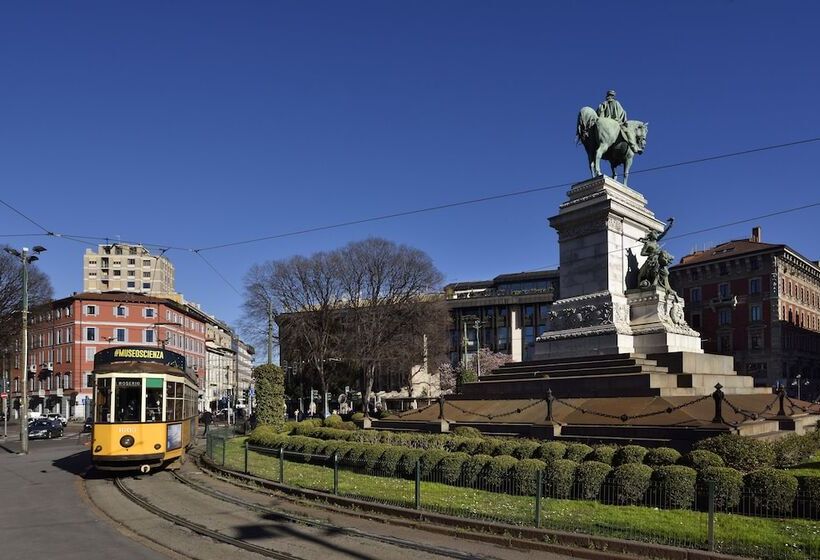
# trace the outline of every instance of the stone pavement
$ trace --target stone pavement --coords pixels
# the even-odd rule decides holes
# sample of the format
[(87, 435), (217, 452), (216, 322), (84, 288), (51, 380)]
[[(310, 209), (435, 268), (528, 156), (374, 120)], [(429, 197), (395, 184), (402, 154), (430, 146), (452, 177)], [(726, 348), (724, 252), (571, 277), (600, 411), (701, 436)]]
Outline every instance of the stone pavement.
[(78, 425), (69, 425), (66, 436), (56, 440), (34, 440), (30, 442), (30, 454), (26, 456), (15, 454), (19, 447), (17, 426), (9, 430), (9, 436), (5, 441), (0, 436), (0, 558), (11, 560), (21, 559), (58, 558), (62, 560), (160, 560), (166, 557), (126, 537), (94, 513), (82, 496), (80, 475), (89, 465), (88, 450), (77, 437)]

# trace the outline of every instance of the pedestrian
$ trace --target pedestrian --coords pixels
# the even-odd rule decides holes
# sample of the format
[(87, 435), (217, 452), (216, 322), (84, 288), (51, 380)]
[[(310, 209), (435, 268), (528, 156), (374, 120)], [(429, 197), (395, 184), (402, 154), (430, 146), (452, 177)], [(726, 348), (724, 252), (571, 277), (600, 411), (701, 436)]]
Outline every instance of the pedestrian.
[(213, 421), (213, 416), (210, 411), (206, 410), (202, 416), (202, 420), (205, 427), (204, 434), (202, 435), (207, 435), (209, 427)]

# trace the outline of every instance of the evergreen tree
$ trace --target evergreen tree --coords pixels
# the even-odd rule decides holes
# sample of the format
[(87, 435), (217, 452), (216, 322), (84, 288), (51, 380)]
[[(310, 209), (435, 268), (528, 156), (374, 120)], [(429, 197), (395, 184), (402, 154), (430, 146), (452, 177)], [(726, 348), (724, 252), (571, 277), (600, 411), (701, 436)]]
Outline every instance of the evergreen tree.
[(282, 429), (284, 425), (284, 372), (279, 366), (265, 364), (254, 368), (256, 408), (256, 413), (259, 425), (269, 425), (278, 430)]

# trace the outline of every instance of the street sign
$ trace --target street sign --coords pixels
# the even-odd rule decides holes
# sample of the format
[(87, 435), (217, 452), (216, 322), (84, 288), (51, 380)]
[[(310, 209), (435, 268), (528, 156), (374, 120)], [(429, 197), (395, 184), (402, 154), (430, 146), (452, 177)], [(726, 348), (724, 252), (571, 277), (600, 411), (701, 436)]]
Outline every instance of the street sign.
[(0, 393), (0, 398), (4, 399), (8, 397), (8, 393), (4, 392), (1, 392), (3, 393)]

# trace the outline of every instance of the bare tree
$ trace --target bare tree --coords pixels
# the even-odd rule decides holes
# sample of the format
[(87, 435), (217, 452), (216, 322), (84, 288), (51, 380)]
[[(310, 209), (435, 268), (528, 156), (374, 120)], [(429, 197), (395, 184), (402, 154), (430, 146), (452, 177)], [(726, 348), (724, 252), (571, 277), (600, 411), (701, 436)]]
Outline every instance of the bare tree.
[(336, 356), (340, 330), (340, 311), (343, 294), (339, 282), (339, 255), (335, 253), (317, 253), (309, 257), (296, 256), (282, 261), (273, 261), (252, 267), (246, 278), (246, 322), (260, 319), (263, 313), (267, 316), (268, 301), (273, 301), (278, 317), (280, 348), (284, 348), (284, 359), (299, 357), (316, 373), (324, 394), (329, 390), (329, 377), (334, 370), (331, 366), (332, 361), (340, 359)]
[[(0, 348), (11, 348), (21, 331), (22, 273), (20, 259), (0, 250)], [(53, 292), (49, 277), (33, 265), (29, 265), (28, 292), (30, 308), (51, 301)]]
[(346, 297), (344, 318), (346, 325), (345, 358), (361, 371), (363, 406), (366, 412), (377, 369), (395, 360), (408, 335), (415, 335), (417, 341), (424, 330), (428, 307), (419, 304), (439, 287), (442, 277), (427, 254), (419, 250), (378, 238), (371, 238), (351, 243), (340, 250), (341, 286)]

